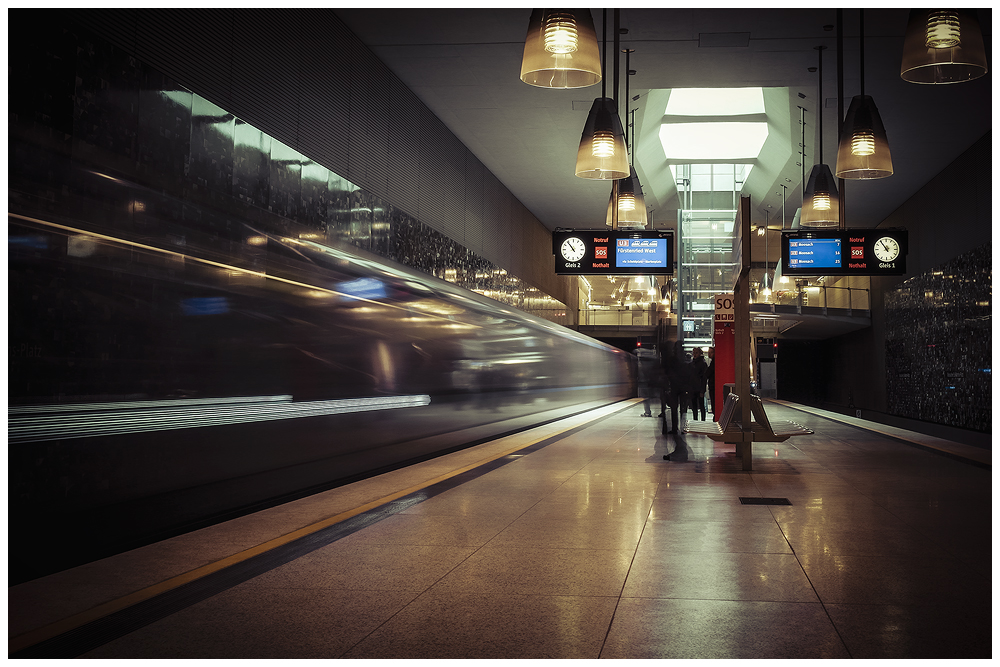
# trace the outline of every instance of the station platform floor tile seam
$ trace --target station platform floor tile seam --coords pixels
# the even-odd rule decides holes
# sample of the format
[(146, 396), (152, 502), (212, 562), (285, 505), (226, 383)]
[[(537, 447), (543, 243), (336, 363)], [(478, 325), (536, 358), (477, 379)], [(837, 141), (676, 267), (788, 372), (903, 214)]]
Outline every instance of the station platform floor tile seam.
[(216, 594), (402, 511), (437, 494), (492, 471), (512, 461), (511, 455), (535, 451), (639, 403), (642, 399), (626, 399), (447, 455), (438, 458), (473, 459), (449, 471), (240, 552), (38, 628), (9, 639), (9, 658), (74, 657), (92, 648)]
[[(725, 605), (734, 605), (757, 608), (763, 605), (771, 605), (777, 610), (779, 605), (798, 604), (819, 605), (823, 610), (828, 607), (842, 609), (868, 607), (880, 603), (884, 606), (887, 604), (899, 614), (909, 614), (915, 617), (923, 612), (924, 607), (930, 610), (930, 606), (935, 599), (934, 595), (943, 593), (945, 586), (941, 585), (931, 587), (931, 592), (914, 597), (918, 587), (925, 585), (916, 583), (925, 579), (921, 576), (912, 576), (914, 588), (906, 587), (898, 593), (903, 596), (898, 599), (881, 599), (876, 594), (881, 595), (890, 590), (895, 585), (893, 577), (897, 576), (892, 570), (898, 567), (903, 567), (908, 575), (917, 575), (922, 572), (923, 564), (920, 559), (909, 555), (889, 554), (882, 549), (875, 555), (873, 553), (841, 554), (832, 555), (828, 557), (806, 551), (801, 553), (793, 548), (792, 553), (781, 553), (785, 561), (790, 556), (799, 562), (799, 567), (818, 598), (817, 602), (762, 601), (756, 598), (750, 599), (737, 599), (731, 600), (725, 595), (727, 591), (719, 589), (720, 598), (705, 597), (704, 592), (700, 592), (697, 597), (689, 598), (683, 595), (677, 596), (685, 591), (678, 589), (663, 588), (664, 584), (656, 584), (654, 580), (646, 576), (647, 581), (661, 587), (655, 591), (652, 597), (631, 597), (624, 594), (624, 587), (619, 596), (619, 602), (623, 603), (629, 600), (649, 600), (648, 604), (656, 608), (647, 613), (662, 613), (656, 610), (663, 609), (665, 614), (670, 610), (678, 610), (685, 604), (695, 605), (703, 609), (721, 609)], [(570, 423), (571, 417), (558, 426), (551, 426), (543, 436), (540, 432), (535, 439), (530, 438), (518, 447), (515, 440), (505, 440), (499, 443), (485, 443), (481, 445), (482, 449), (471, 448), (475, 450), (471, 455), (467, 452), (462, 453), (464, 457), (454, 457), (453, 462), (461, 461), (462, 470), (455, 470), (453, 474), (440, 474), (442, 466), (432, 467), (437, 472), (422, 475), (430, 486), (431, 479), (439, 479), (438, 483), (444, 483), (448, 480), (452, 479), (456, 480), (454, 486), (459, 486), (458, 477), (475, 468), (474, 459), (488, 465), (488, 461), (497, 461), (507, 457), (511, 457), (509, 461), (526, 460), (517, 455), (529, 452), (533, 446), (540, 449), (544, 446), (563, 440), (572, 433), (590, 428), (604, 418), (612, 416), (618, 417), (633, 416), (628, 414), (627, 408), (636, 406), (642, 399), (634, 400), (606, 406), (602, 415), (591, 420), (582, 419), (574, 425)], [(832, 626), (829, 630), (833, 630), (839, 638), (840, 646), (848, 649), (846, 657), (880, 657), (879, 651), (898, 650), (898, 648), (884, 643), (890, 641), (885, 637), (877, 637), (873, 639), (864, 634), (864, 628), (859, 628), (840, 617), (835, 621), (833, 616), (828, 614), (829, 620)], [(728, 488), (739, 478), (750, 480), (751, 476), (738, 476), (724, 475), (727, 479), (727, 492), (726, 497), (735, 502), (739, 501), (739, 497), (753, 495), (755, 490), (763, 496), (776, 497), (790, 493), (794, 494), (799, 488), (796, 481), (801, 478), (787, 476), (800, 473), (786, 471), (788, 475), (779, 475), (780, 479), (770, 478), (763, 472), (755, 470), (752, 474), (753, 481), (748, 488), (738, 484), (736, 488)], [(870, 563), (884, 567), (877, 572), (887, 575), (887, 582), (865, 580), (873, 592), (867, 597), (861, 596), (861, 588), (857, 584), (847, 590), (848, 596), (839, 597), (832, 595), (831, 591), (837, 592), (845, 583), (839, 573), (839, 568), (845, 563), (863, 566), (863, 574), (867, 572)], [(651, 445), (648, 439), (654, 432), (658, 432), (659, 428), (653, 420), (646, 420), (636, 419), (637, 426), (642, 427), (637, 430), (635, 426), (625, 424), (627, 420), (608, 422), (616, 428), (622, 424), (626, 425), (627, 438), (634, 438), (647, 439), (646, 445)], [(800, 519), (795, 515), (810, 511), (806, 506), (802, 505), (786, 510), (763, 508), (757, 508), (769, 513), (780, 511), (793, 513), (786, 516), (772, 515), (771, 519), (782, 532), (783, 536), (786, 541), (790, 539), (783, 527), (787, 525), (794, 527)], [(689, 482), (703, 476), (692, 467), (675, 466), (671, 464), (664, 464), (664, 474), (669, 470), (675, 482)], [(663, 646), (656, 646), (654, 641), (650, 647), (650, 655), (640, 655), (638, 650), (628, 650), (622, 653), (622, 657), (683, 657), (677, 652), (684, 648), (680, 646), (670, 649), (674, 652), (669, 655), (657, 655), (656, 651), (663, 650)], [(881, 433), (877, 428), (866, 428), (870, 422), (865, 422), (861, 425), (850, 424), (844, 420), (847, 425), (868, 430), (899, 445), (889, 445), (895, 447), (912, 444), (905, 439), (891, 434)], [(615, 643), (608, 644), (609, 640), (613, 638), (617, 641), (617, 634), (626, 623), (624, 618), (619, 619), (616, 613), (614, 616), (616, 625), (609, 626), (604, 634), (606, 644), (610, 647)], [(704, 561), (705, 557), (696, 553), (685, 555), (673, 555), (668, 558), (676, 565), (683, 563), (695, 564)], [(399, 512), (419, 506), (420, 501), (414, 502), (412, 498), (408, 499), (403, 496), (398, 496), (388, 503), (399, 503)], [(377, 648), (366, 642), (363, 650), (358, 650), (353, 654), (349, 652), (341, 657), (375, 657), (374, 653), (368, 656), (369, 649)], [(615, 457), (619, 455), (611, 455), (615, 460), (602, 462), (601, 470), (619, 465), (629, 465), (629, 459), (623, 456), (620, 461)], [(754, 549), (747, 555), (726, 557), (722, 560), (756, 560), (761, 558)], [(241, 583), (238, 567), (228, 568), (228, 575), (233, 577), (231, 587)], [(632, 464), (644, 462), (659, 461), (661, 451), (655, 451), (655, 456), (644, 460), (637, 458), (631, 460)], [(664, 528), (670, 526), (672, 531), (677, 529), (668, 523), (673, 516), (665, 514), (658, 518)], [(981, 479), (984, 473), (981, 466), (971, 467), (967, 468), (977, 479)], [(901, 635), (905, 641), (930, 643), (932, 639), (923, 640), (916, 636), (906, 635)], [(542, 458), (548, 458), (557, 453), (562, 454), (563, 450), (561, 446), (541, 454)], [(634, 619), (638, 627), (647, 627), (649, 619), (644, 616), (639, 616)], [(668, 443), (671, 439), (664, 436), (661, 443), (661, 436), (657, 433), (655, 449), (660, 449), (662, 445)], [(397, 636), (393, 633), (399, 629), (394, 627), (392, 632), (382, 632), (379, 625), (380, 638), (385, 639)], [(796, 456), (793, 463), (800, 467), (804, 460), (797, 451), (789, 451)], [(195, 600), (176, 609), (166, 609), (166, 615), (171, 614), (199, 601)], [(719, 446), (714, 448), (715, 454), (711, 454), (712, 446), (708, 447), (710, 460), (715, 460), (720, 451)], [(402, 482), (394, 488), (400, 488), (407, 484), (402, 476), (393, 477), (393, 482)], [(815, 470), (806, 461), (808, 470), (802, 469), (803, 474), (824, 472), (819, 470)], [(450, 590), (448, 586), (438, 588), (434, 595), (444, 595)], [(869, 486), (863, 486), (854, 490), (863, 496), (868, 490)], [(842, 521), (843, 507), (840, 514), (834, 512), (833, 521)], [(618, 657), (613, 650), (606, 655), (602, 649), (600, 657)], [(852, 534), (844, 538), (853, 540), (857, 531), (851, 522)], [(981, 650), (982, 646), (981, 640), (974, 637), (976, 650)], [(837, 524), (823, 528), (827, 533), (837, 528)], [(828, 488), (828, 480), (822, 479), (822, 486), (824, 490)], [(642, 576), (632, 582), (633, 586), (641, 584)], [(405, 490), (412, 490), (416, 486), (412, 484), (405, 486)], [(965, 596), (968, 586), (963, 585), (961, 594)], [(760, 657), (760, 654), (749, 653), (745, 657)], [(491, 472), (503, 466), (499, 465), (483, 472)], [(842, 626), (848, 630), (847, 634), (840, 635)], [(645, 546), (652, 548), (657, 546), (655, 542), (651, 542)], [(952, 596), (956, 600), (962, 600), (958, 592)], [(976, 632), (981, 625), (978, 618), (975, 624)], [(702, 525), (704, 521), (698, 521), (687, 525)], [(806, 539), (792, 535), (792, 541)], [(799, 407), (795, 404), (786, 406), (791, 409), (795, 409)], [(661, 553), (663, 548), (653, 548), (654, 552)], [(693, 655), (689, 657), (711, 657), (706, 655)], [(837, 657), (837, 654), (823, 655), (823, 657)], [(788, 444), (789, 450), (796, 450), (795, 446)], [(941, 600), (948, 601), (952, 599), (946, 595)], [(244, 581), (257, 575), (252, 574), (241, 581)], [(965, 467), (963, 466), (952, 466), (952, 470)], [(919, 438), (921, 434), (910, 434), (915, 438)], [(816, 414), (817, 417), (826, 418), (824, 414)], [(687, 647), (693, 650), (702, 650), (697, 647)], [(694, 497), (688, 496), (689, 501), (694, 502)], [(921, 459), (933, 458), (916, 455)], [(101, 643), (112, 641), (113, 636)], [(431, 495), (427, 494), (424, 499), (431, 499)], [(797, 504), (799, 496), (793, 496)], [(430, 461), (427, 470), (432, 469)], [(129, 628), (128, 632), (139, 628)], [(839, 653), (839, 657), (845, 657), (843, 653)], [(391, 494), (384, 497), (388, 498), (396, 494)], [(833, 423), (841, 420), (831, 419)], [(429, 595), (429, 589), (423, 592)], [(419, 490), (412, 493), (423, 493)], [(919, 650), (930, 650), (924, 647)], [(547, 444), (539, 445), (547, 440)], [(853, 512), (856, 508), (848, 508)], [(467, 595), (467, 593), (457, 593), (461, 595)], [(978, 600), (978, 592), (974, 597)], [(642, 529), (645, 536), (645, 530), (646, 526)], [(734, 656), (718, 656), (722, 657), (736, 657)], [(838, 509), (831, 506), (831, 510)], [(277, 556), (272, 552), (270, 556)], [(921, 653), (920, 657), (927, 657)], [(602, 433), (608, 430), (603, 428)], [(311, 546), (305, 543), (304, 547)], [(454, 585), (452, 589), (458, 590)], [(22, 657), (12, 655), (9, 657)], [(294, 556), (289, 561), (299, 556)], [(519, 437), (525, 437), (522, 433)], [(485, 455), (488, 449), (489, 455)], [(762, 463), (766, 459), (761, 458)], [(559, 502), (565, 502), (564, 498)], [(350, 522), (349, 518), (344, 522)], [(741, 551), (731, 553), (743, 553)], [(975, 473), (971, 471), (978, 469)], [(884, 530), (884, 525), (880, 524)], [(906, 436), (907, 432), (902, 433)]]

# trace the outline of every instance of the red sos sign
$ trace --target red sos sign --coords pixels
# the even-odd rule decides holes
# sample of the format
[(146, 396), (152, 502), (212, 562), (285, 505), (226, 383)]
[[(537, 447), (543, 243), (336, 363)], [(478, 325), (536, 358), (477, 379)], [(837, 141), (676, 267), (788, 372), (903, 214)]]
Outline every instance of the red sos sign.
[(851, 259), (864, 259), (864, 246), (860, 247), (852, 246), (851, 249)]
[(608, 258), (608, 247), (595, 247), (595, 259), (604, 259)]

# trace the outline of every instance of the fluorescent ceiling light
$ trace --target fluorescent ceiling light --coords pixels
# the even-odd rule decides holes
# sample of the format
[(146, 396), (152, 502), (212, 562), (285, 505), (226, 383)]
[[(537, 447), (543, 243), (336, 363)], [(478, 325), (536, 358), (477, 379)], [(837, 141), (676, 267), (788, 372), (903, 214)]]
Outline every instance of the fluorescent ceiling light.
[(670, 115), (697, 116), (722, 116), (765, 113), (762, 87), (753, 88), (698, 88), (672, 89), (668, 101), (665, 114)]
[(678, 123), (661, 125), (659, 135), (667, 159), (707, 160), (753, 159), (757, 157), (768, 135), (767, 122), (714, 122), (712, 123)]

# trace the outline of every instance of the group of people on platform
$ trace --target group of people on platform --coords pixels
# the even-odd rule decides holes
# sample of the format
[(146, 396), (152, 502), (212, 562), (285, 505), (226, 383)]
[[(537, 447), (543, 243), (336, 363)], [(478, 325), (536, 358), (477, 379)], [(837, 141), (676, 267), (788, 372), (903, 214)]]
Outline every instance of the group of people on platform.
[(692, 348), (690, 362), (679, 345), (672, 343), (661, 354), (649, 349), (637, 348), (639, 396), (644, 399), (642, 417), (652, 417), (651, 400), (660, 398), (661, 411), (658, 416), (665, 418), (667, 406), (670, 408), (670, 429), (666, 430), (666, 421), (664, 421), (664, 433), (678, 433), (678, 410), (681, 418), (685, 417), (688, 407), (692, 410), (694, 420), (707, 420), (705, 395), (707, 390), (711, 412), (715, 415), (715, 386), (714, 347), (708, 347), (708, 363), (701, 347)]

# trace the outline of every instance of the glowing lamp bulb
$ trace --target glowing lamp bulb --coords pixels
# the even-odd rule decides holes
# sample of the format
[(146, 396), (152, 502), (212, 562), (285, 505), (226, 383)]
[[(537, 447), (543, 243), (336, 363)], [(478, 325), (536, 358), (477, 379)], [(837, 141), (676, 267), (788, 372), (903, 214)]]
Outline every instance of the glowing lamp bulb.
[(957, 12), (948, 10), (936, 10), (929, 13), (925, 36), (925, 45), (929, 48), (939, 49), (955, 47), (961, 45), (960, 25)]
[(626, 193), (620, 193), (619, 198), (618, 207), (620, 211), (635, 211), (635, 198), (633, 193), (628, 192)]
[(547, 52), (555, 54), (563, 54), (575, 52), (578, 48), (578, 33), (576, 23), (572, 15), (560, 12), (552, 12), (546, 18), (543, 29), (544, 39), (544, 47)]
[(603, 158), (608, 158), (613, 157), (615, 153), (614, 136), (612, 130), (595, 130), (593, 137), (593, 145), (592, 153), (594, 157)]
[(827, 211), (831, 210), (831, 201), (829, 193), (823, 192), (815, 192), (813, 199), (813, 209), (821, 211)]
[(853, 134), (851, 141), (851, 153), (855, 156), (862, 156), (873, 155), (875, 152), (875, 138), (872, 130), (860, 129)]

